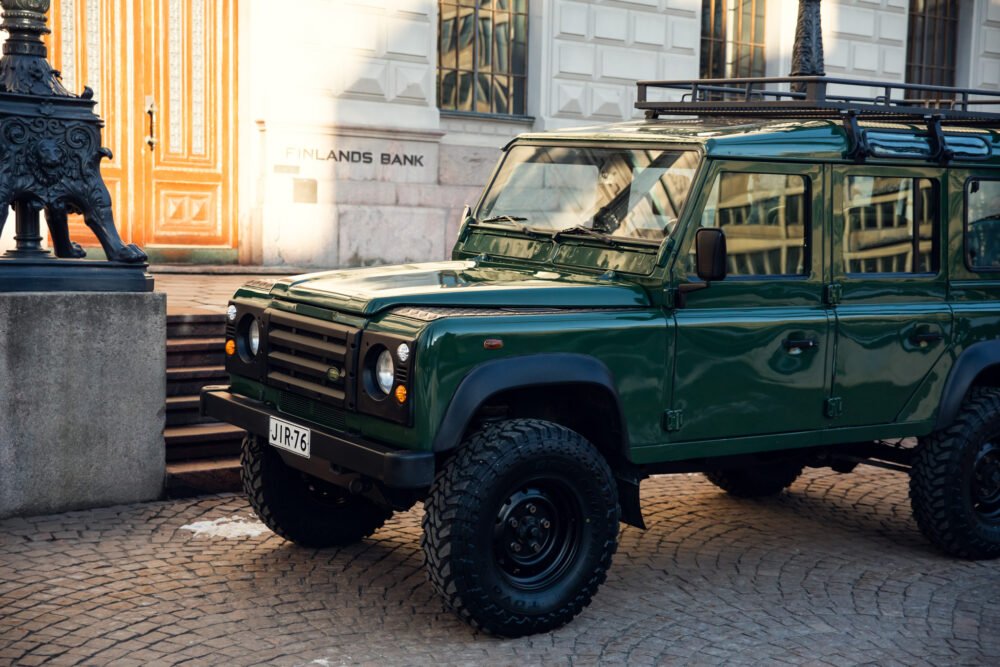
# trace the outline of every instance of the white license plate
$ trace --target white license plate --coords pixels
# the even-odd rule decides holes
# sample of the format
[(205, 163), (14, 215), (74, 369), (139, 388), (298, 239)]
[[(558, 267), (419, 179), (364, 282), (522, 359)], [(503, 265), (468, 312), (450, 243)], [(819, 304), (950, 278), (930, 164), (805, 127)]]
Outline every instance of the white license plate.
[(276, 447), (306, 458), (310, 458), (310, 430), (276, 418), (271, 417), (269, 427), (269, 443)]

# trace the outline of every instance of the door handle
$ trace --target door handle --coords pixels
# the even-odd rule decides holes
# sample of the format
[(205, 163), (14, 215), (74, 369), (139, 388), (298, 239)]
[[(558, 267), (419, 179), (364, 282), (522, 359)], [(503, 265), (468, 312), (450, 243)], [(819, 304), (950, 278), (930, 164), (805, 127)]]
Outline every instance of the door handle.
[(156, 132), (156, 108), (155, 101), (150, 95), (146, 99), (146, 109), (145, 111), (149, 118), (148, 125), (149, 132), (145, 139), (145, 140), (151, 151), (155, 150), (155, 147), (157, 143)]
[(783, 346), (788, 353), (794, 355), (799, 355), (803, 350), (812, 349), (816, 349), (819, 345), (817, 340), (813, 339), (808, 339), (788, 338), (783, 341)]
[(918, 333), (915, 333), (910, 336), (910, 340), (912, 343), (921, 347), (925, 347), (933, 343), (940, 342), (943, 338), (943, 334), (939, 332), (922, 332)]

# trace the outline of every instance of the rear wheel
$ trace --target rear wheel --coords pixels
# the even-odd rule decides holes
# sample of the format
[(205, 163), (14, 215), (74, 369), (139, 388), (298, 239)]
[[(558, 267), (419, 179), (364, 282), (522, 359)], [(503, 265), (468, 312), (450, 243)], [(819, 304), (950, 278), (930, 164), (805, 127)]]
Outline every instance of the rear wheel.
[(801, 473), (804, 466), (800, 463), (785, 461), (774, 461), (738, 468), (724, 468), (706, 471), (705, 476), (715, 485), (734, 497), (762, 497), (776, 495), (793, 483)]
[(910, 495), (914, 516), (921, 531), (930, 541), (945, 552), (962, 558), (981, 559), (1000, 557), (1000, 391), (993, 389), (973, 389), (952, 425), (921, 440), (911, 470)]
[(617, 545), (619, 511), (615, 482), (609, 467), (594, 447), (579, 434), (553, 423), (534, 420), (513, 420), (486, 426), (469, 438), (438, 474), (425, 505), (423, 547), (430, 580), (447, 604), (468, 623), (490, 633), (513, 637), (548, 631), (567, 623), (585, 607), (603, 581)]
[(392, 514), (391, 510), (379, 506), (364, 498), (352, 495), (346, 490), (300, 472), (285, 464), (277, 450), (250, 434), (243, 441), (241, 461), (243, 486), (251, 505), (262, 522), (278, 535), (299, 545), (320, 548), (352, 544), (374, 533)]

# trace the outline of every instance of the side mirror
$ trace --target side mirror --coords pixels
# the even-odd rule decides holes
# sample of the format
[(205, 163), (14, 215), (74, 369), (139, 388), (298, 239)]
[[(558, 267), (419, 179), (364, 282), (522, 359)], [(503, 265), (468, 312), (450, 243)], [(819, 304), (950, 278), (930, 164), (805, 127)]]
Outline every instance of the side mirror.
[(696, 231), (696, 270), (698, 277), (706, 282), (725, 280), (727, 273), (727, 254), (726, 237), (722, 230), (717, 228), (701, 228)]

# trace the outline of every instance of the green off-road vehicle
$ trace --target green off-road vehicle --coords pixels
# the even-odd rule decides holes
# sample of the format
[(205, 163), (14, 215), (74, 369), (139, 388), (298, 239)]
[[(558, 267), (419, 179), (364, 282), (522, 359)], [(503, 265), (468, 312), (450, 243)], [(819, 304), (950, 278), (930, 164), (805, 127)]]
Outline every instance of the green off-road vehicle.
[(478, 205), (468, 210), (450, 261), (337, 271), (248, 283), (236, 293), (228, 310), (228, 387), (208, 387), (201, 398), (204, 412), (245, 428), (243, 479), (251, 503), (264, 523), (292, 542), (312, 547), (349, 544), (374, 533), (392, 514), (424, 502), (423, 547), (430, 579), (451, 608), (475, 627), (512, 637), (556, 628), (578, 614), (600, 587), (616, 549), (620, 522), (642, 527), (639, 482), (653, 474), (698, 471), (736, 497), (778, 494), (808, 465), (848, 472), (860, 463), (909, 472), (912, 508), (920, 531), (944, 552), (967, 559), (1000, 556), (1000, 131), (1000, 115), (987, 110), (1000, 106), (1000, 93), (878, 83), (879, 98), (864, 98), (872, 83), (800, 78), (639, 83), (638, 104), (648, 119), (602, 127), (522, 136), (508, 145)]

